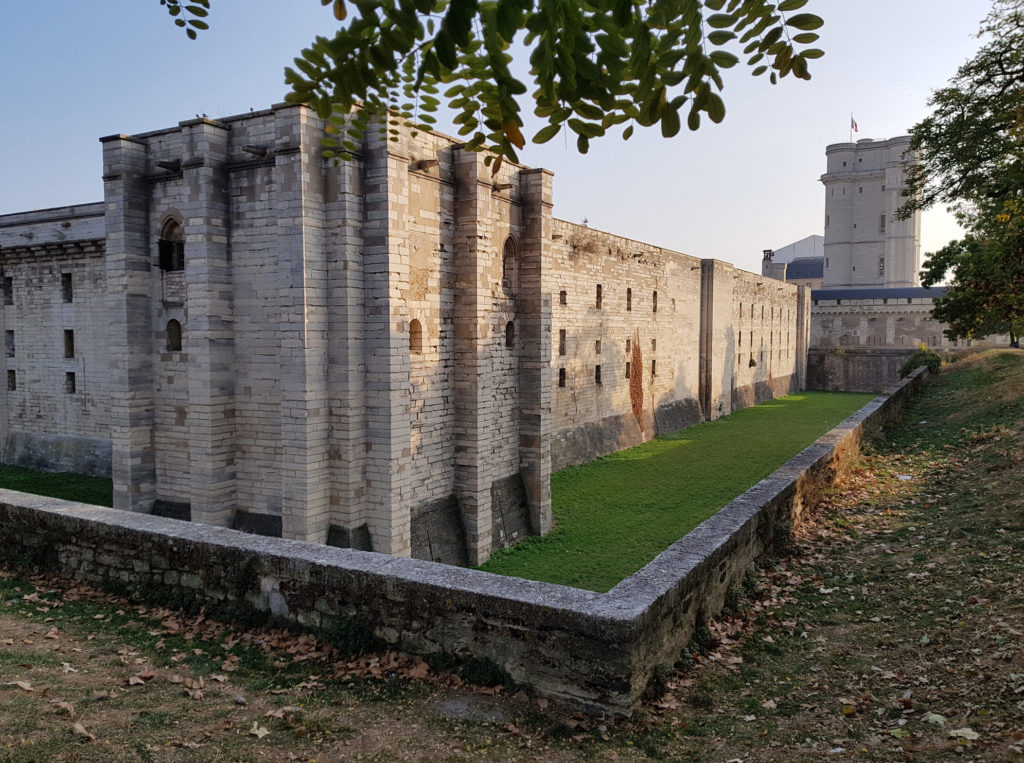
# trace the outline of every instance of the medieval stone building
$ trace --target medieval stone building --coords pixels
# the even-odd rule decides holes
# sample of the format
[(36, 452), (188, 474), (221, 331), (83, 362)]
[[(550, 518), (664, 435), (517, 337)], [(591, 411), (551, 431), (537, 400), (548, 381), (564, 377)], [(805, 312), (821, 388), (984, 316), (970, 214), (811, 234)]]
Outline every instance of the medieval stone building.
[(337, 162), (321, 157), (324, 123), (303, 106), (284, 105), (217, 121), (203, 118), (141, 135), (103, 137), (104, 202), (0, 217), (0, 264), (3, 269), (6, 397), (0, 412), (2, 461), (113, 475), (115, 507), (295, 538), (455, 563), (482, 562), (494, 548), (551, 528), (550, 473), (556, 470), (803, 386), (809, 317), (808, 290), (553, 218), (552, 173), (506, 163), (497, 175), (453, 139), (436, 133), (401, 134), (395, 142), (370, 133), (352, 160)]

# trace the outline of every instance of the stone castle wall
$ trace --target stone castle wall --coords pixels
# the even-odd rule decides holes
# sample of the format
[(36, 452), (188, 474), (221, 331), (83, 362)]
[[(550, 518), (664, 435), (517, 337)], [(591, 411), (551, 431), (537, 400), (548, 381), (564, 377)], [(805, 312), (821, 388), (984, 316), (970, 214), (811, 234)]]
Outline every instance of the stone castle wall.
[(553, 296), (551, 366), (554, 383), (552, 460), (554, 469), (582, 462), (727, 413), (802, 388), (803, 356), (797, 343), (806, 331), (806, 292), (719, 262), (697, 258), (556, 219), (545, 290)]
[(109, 390), (107, 372), (107, 345), (103, 339), (106, 326), (103, 211), (101, 204), (89, 204), (5, 216), (0, 223), (0, 247), (3, 253), (3, 299), (0, 305), (0, 321), (4, 337), (3, 379), (6, 383), (6, 403), (0, 412), (0, 452), (4, 461), (31, 467), (54, 467), (110, 474)]
[[(552, 218), (552, 175), (506, 162), (498, 173), (446, 135), (401, 133), (394, 142), (370, 130), (350, 162), (321, 156), (324, 123), (305, 107), (284, 105), (219, 121), (202, 118), (141, 135), (104, 137), (104, 204), (0, 218), (0, 258), (17, 300), (3, 310), (5, 329), (14, 331), (17, 389), (9, 391), (2, 422), (5, 460), (32, 461), (16, 454), (19, 432), (35, 443), (36, 465), (112, 473), (116, 508), (162, 514), (292, 538), (458, 563), (484, 561), (494, 548), (551, 528), (549, 472), (801, 387), (806, 292), (712, 260), (702, 260)], [(174, 225), (183, 230), (183, 268), (166, 258)], [(61, 303), (61, 277), (70, 271), (76, 289), (73, 304)], [(84, 443), (93, 448), (89, 457), (58, 458), (61, 449)], [(63, 358), (63, 332), (74, 330), (74, 358)], [(77, 374), (74, 394), (60, 386), (69, 372)]]

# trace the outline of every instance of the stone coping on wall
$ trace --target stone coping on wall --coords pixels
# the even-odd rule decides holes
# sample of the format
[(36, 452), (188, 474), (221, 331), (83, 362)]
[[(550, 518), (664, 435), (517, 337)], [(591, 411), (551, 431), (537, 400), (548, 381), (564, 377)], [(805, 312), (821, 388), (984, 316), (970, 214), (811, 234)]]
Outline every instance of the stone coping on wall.
[(5, 529), (0, 545), (9, 557), (30, 548), (58, 567), (84, 580), (188, 595), (202, 601), (235, 602), (316, 628), (328, 629), (337, 618), (364, 622), (393, 647), (416, 653), (446, 651), (461, 657), (489, 658), (538, 693), (594, 712), (627, 715), (636, 708), (657, 666), (673, 663), (699, 620), (719, 612), (729, 586), (736, 585), (757, 558), (771, 552), (778, 529), (795, 520), (858, 454), (861, 437), (895, 415), (923, 377), (921, 368), (890, 393), (878, 397), (671, 546), (643, 568), (605, 594), (406, 558), (244, 533), (223, 528), (0, 490), (0, 524)]

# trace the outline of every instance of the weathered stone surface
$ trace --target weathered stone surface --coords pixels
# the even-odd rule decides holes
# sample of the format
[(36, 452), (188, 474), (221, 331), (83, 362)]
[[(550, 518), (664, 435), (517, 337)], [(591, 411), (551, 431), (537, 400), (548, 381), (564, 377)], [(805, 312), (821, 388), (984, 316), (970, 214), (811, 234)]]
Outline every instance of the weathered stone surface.
[(78, 436), (70, 434), (49, 434), (16, 430), (8, 432), (4, 456), (4, 462), (23, 467), (48, 471), (68, 471), (104, 477), (111, 477), (111, 444), (110, 439)]

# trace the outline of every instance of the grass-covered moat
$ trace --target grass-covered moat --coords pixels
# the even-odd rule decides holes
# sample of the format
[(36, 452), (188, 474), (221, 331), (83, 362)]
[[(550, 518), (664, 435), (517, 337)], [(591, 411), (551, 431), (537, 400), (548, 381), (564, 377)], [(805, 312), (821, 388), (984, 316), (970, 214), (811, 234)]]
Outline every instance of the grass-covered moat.
[(15, 466), (0, 465), (0, 488), (108, 507), (113, 505), (112, 479), (104, 478), (69, 472), (42, 472)]
[(871, 394), (803, 392), (745, 409), (732, 414), (554, 474), (551, 483), (555, 528), (548, 536), (528, 538), (513, 548), (498, 550), (482, 568), (486, 571), (604, 592), (648, 563), (659, 553), (875, 397)]

